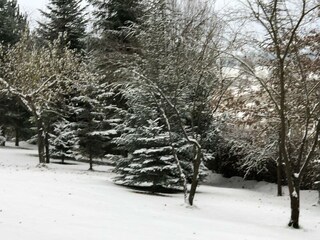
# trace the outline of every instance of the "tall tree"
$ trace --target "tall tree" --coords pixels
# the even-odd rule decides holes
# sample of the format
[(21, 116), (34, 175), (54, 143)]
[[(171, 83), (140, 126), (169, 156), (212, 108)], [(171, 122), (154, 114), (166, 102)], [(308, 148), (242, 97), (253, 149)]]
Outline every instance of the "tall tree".
[[(96, 18), (95, 27), (103, 32), (107, 32), (111, 33), (111, 30), (121, 32), (124, 28), (129, 26), (134, 23), (138, 23), (143, 13), (142, 0), (106, 0), (108, 1), (102, 0), (88, 0), (95, 8), (94, 12), (93, 12)], [(125, 36), (118, 35), (118, 37), (122, 37), (123, 42)], [(116, 36), (114, 31), (115, 36)]]
[(228, 80), (220, 78), (220, 61), (223, 56), (219, 54), (217, 50), (221, 45), (220, 35), (223, 30), (219, 22), (214, 16), (209, 17), (205, 7), (192, 13), (185, 13), (173, 4), (174, 1), (156, 0), (149, 3), (145, 20), (137, 29), (137, 38), (143, 49), (140, 54), (135, 54), (135, 60), (127, 67), (122, 69), (123, 77), (131, 81), (132, 85), (140, 88), (143, 95), (150, 94), (144, 105), (156, 112), (162, 120), (171, 141), (171, 150), (174, 161), (179, 169), (180, 162), (178, 148), (173, 140), (176, 134), (191, 145), (193, 150), (190, 164), (193, 170), (191, 187), (189, 195), (186, 186), (186, 176), (182, 170), (180, 174), (184, 186), (186, 203), (192, 205), (199, 181), (199, 173), (204, 155), (201, 143), (205, 122), (210, 118), (212, 110), (210, 104), (214, 96), (220, 99), (228, 85)]
[(320, 124), (319, 118), (320, 114), (319, 103), (319, 80), (317, 75), (312, 74), (313, 70), (305, 65), (304, 57), (306, 52), (310, 52), (310, 47), (305, 42), (301, 41), (301, 35), (309, 34), (310, 30), (309, 25), (315, 24), (319, 24), (318, 10), (320, 6), (319, 1), (313, 0), (308, 1), (306, 0), (285, 1), (269, 0), (268, 1), (256, 0), (251, 1), (247, 0), (246, 5), (255, 23), (260, 25), (265, 34), (265, 39), (255, 38), (254, 41), (257, 45), (260, 51), (264, 52), (264, 58), (261, 64), (269, 70), (267, 76), (261, 76), (245, 61), (240, 60), (245, 67), (245, 71), (256, 79), (265, 91), (273, 105), (273, 110), (276, 114), (278, 123), (275, 132), (279, 132), (279, 154), (283, 162), (290, 195), (291, 211), (289, 226), (299, 229), (300, 201), (300, 185), (309, 164), (318, 156), (319, 146)]
[(40, 10), (41, 14), (48, 20), (44, 22), (38, 22), (39, 26), (37, 30), (40, 37), (51, 42), (62, 36), (63, 41), (62, 43), (65, 47), (67, 44), (70, 49), (75, 49), (79, 51), (85, 48), (85, 44), (84, 39), (86, 35), (86, 26), (87, 22), (85, 9), (87, 8), (81, 5), (82, 0), (51, 0), (47, 6), (48, 11)]
[(97, 37), (91, 41), (95, 42), (91, 46), (94, 53), (98, 68), (103, 74), (106, 74), (106, 80), (109, 82), (114, 82), (118, 80), (117, 76), (114, 73), (120, 68), (133, 60), (133, 53), (138, 52), (139, 48), (137, 40), (136, 40), (134, 31), (132, 31), (132, 27), (140, 22), (144, 12), (144, 8), (141, 0), (92, 0), (88, 1), (95, 7), (93, 13), (95, 17), (94, 28)]
[(0, 43), (5, 45), (12, 44), (16, 43), (19, 39), (24, 31), (26, 29), (27, 25), (26, 15), (25, 15), (21, 13), (18, 5), (16, 0), (0, 0)]

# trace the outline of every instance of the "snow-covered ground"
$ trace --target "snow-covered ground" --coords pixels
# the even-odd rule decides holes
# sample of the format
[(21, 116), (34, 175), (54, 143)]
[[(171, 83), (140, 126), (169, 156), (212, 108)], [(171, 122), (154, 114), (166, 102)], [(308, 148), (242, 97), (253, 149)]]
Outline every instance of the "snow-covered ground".
[(302, 192), (301, 220), (302, 230), (292, 230), (286, 226), (289, 216), (289, 203), (287, 195), (280, 198), (275, 196), (275, 185), (266, 183), (246, 182), (238, 178), (224, 179), (215, 175), (210, 178), (211, 185), (201, 185), (195, 201), (196, 207), (189, 208), (182, 204), (183, 200), (182, 194), (164, 195), (153, 195), (136, 192), (130, 189), (113, 184), (111, 168), (107, 166), (96, 168), (96, 172), (87, 172), (88, 165), (81, 163), (74, 165), (51, 164), (47, 167), (36, 167), (38, 161), (35, 149), (24, 148), (11, 147), (0, 148), (0, 233), (1, 239), (8, 240), (147, 240), (247, 240), (287, 240), (303, 239), (312, 240), (320, 240), (320, 205), (314, 205), (317, 201), (317, 192), (307, 191)]

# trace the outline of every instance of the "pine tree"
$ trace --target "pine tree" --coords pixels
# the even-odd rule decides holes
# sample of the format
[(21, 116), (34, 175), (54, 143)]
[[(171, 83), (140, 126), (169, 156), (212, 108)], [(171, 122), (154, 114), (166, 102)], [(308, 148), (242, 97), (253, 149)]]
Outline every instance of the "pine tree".
[(76, 135), (78, 139), (76, 151), (78, 152), (79, 158), (83, 156), (89, 159), (90, 166), (89, 170), (93, 170), (93, 158), (103, 158), (108, 153), (115, 154), (115, 145), (112, 141), (112, 139), (119, 134), (115, 128), (121, 120), (117, 116), (117, 106), (108, 103), (112, 101), (106, 100), (114, 95), (107, 85), (96, 83), (90, 83), (85, 86), (82, 86), (83, 90), (79, 91), (79, 95), (72, 98), (71, 101), (70, 112), (73, 113), (74, 123), (74, 129), (76, 129)]
[(49, 4), (47, 5), (48, 11), (40, 10), (42, 15), (47, 18), (47, 22), (38, 22), (39, 26), (37, 30), (38, 34), (41, 39), (45, 39), (51, 42), (62, 36), (64, 46), (68, 45), (69, 49), (75, 49), (79, 51), (85, 48), (84, 39), (86, 35), (86, 27), (87, 21), (86, 17), (85, 8), (81, 6), (81, 0), (50, 0)]
[(165, 132), (164, 127), (158, 124), (159, 119), (149, 119), (145, 125), (135, 129), (136, 128), (126, 129), (129, 130), (116, 141), (121, 145), (128, 150), (128, 157), (122, 159), (117, 163), (116, 172), (119, 174), (114, 181), (119, 184), (131, 186), (147, 187), (153, 192), (163, 191), (165, 189), (179, 189), (180, 185), (180, 180), (177, 167), (174, 162), (174, 158), (172, 154), (172, 149), (170, 145), (170, 141), (168, 132)]
[(5, 45), (12, 44), (16, 43), (20, 38), (22, 34), (25, 30), (27, 28), (27, 24), (26, 15), (22, 14), (19, 9), (19, 7), (16, 0), (0, 0), (0, 43)]
[(128, 66), (134, 59), (134, 54), (139, 52), (140, 47), (138, 45), (135, 37), (135, 33), (132, 29), (132, 27), (140, 22), (144, 12), (144, 8), (141, 0), (110, 0), (106, 1), (100, 0), (92, 0), (90, 1), (95, 8), (93, 13), (96, 18), (94, 24), (94, 28), (98, 34), (94, 40), (94, 44), (91, 45), (91, 49), (94, 53), (98, 70), (106, 76), (106, 81), (111, 82), (117, 82), (121, 78), (116, 74), (119, 69), (120, 68)]
[(77, 140), (76, 134), (74, 129), (73, 128), (72, 123), (64, 119), (54, 124), (54, 136), (51, 141), (52, 148), (50, 152), (52, 157), (56, 157), (61, 159), (61, 163), (64, 164), (66, 159), (70, 159), (74, 158), (74, 154), (73, 150)]
[[(125, 114), (123, 123), (118, 126), (119, 131), (122, 135), (114, 140), (122, 151), (126, 153), (126, 156), (118, 160), (115, 170), (118, 175), (115, 179), (115, 183), (131, 186), (140, 187), (144, 187), (154, 192), (163, 191), (169, 189), (181, 189), (183, 185), (180, 176), (179, 168), (173, 153), (173, 145), (180, 161), (179, 164), (182, 168), (183, 173), (190, 182), (193, 170), (191, 166), (193, 151), (193, 146), (184, 139), (179, 131), (169, 132), (158, 108), (158, 103), (154, 100), (152, 94), (140, 86), (126, 89), (123, 94), (127, 101), (128, 108)], [(201, 180), (204, 176), (204, 172), (201, 170)]]
[(100, 120), (100, 116), (98, 116), (97, 107), (98, 102), (95, 100), (87, 96), (77, 96), (72, 99), (72, 101), (75, 105), (75, 109), (76, 117), (77, 121), (76, 126), (77, 129), (76, 134), (78, 138), (78, 142), (76, 150), (79, 153), (83, 156), (87, 157), (90, 165), (89, 170), (93, 170), (93, 158), (102, 156), (102, 149), (103, 139), (100, 139), (99, 136), (96, 136), (95, 131), (97, 131)]
[(103, 31), (113, 30), (120, 31), (123, 27), (128, 26), (133, 23), (137, 23), (142, 13), (142, 0), (107, 0), (109, 1), (101, 0), (90, 0), (91, 4), (96, 7), (94, 14), (97, 18), (96, 26)]
[(125, 103), (124, 99), (121, 97), (120, 88), (121, 86), (110, 85), (106, 83), (102, 83), (97, 90), (96, 97), (100, 104), (102, 113), (103, 115), (103, 119), (101, 123), (99, 134), (104, 138), (104, 153), (109, 155), (117, 155), (121, 154), (117, 146), (114, 142), (114, 138), (119, 136), (119, 126), (123, 121), (123, 115)]

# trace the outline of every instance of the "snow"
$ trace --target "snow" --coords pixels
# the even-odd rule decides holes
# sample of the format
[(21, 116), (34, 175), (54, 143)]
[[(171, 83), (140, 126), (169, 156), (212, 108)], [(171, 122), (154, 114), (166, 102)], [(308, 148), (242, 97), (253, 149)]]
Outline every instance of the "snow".
[(142, 148), (134, 151), (133, 154), (137, 155), (140, 154), (152, 154), (166, 151), (171, 150), (171, 147), (169, 146), (164, 146), (166, 147), (150, 148), (151, 149)]
[(117, 135), (118, 132), (116, 130), (110, 129), (112, 130), (97, 131), (92, 132), (90, 135), (95, 136), (97, 135), (98, 136), (102, 135), (103, 136)]
[(278, 240), (296, 240), (301, 239), (318, 240), (320, 235), (320, 207), (314, 204), (317, 200), (317, 191), (301, 191), (301, 219), (302, 229), (298, 230), (291, 229), (285, 226), (289, 220), (289, 198), (287, 194), (283, 197), (275, 197), (276, 186), (265, 182), (245, 181), (239, 178), (225, 179), (218, 175), (211, 174), (208, 180), (208, 185), (201, 185), (195, 199), (196, 207), (186, 208), (183, 202), (183, 193), (169, 195), (165, 194), (153, 195), (140, 192), (116, 185), (112, 181), (113, 175), (111, 166), (97, 166), (94, 172), (87, 171), (88, 164), (73, 162), (74, 165), (51, 164), (44, 168), (35, 167), (38, 163), (35, 146), (25, 144), (20, 148), (15, 148), (11, 142), (9, 147), (0, 147), (0, 219), (1, 239), (20, 240), (59, 240), (63, 239), (74, 240), (103, 240), (107, 239), (122, 240), (161, 240), (165, 239), (176, 240), (206, 240), (210, 239), (229, 240)]

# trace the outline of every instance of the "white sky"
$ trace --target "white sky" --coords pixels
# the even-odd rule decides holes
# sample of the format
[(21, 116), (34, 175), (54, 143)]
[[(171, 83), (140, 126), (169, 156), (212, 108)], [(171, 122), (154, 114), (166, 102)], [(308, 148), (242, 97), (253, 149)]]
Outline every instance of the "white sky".
[(48, 0), (19, 0), (17, 1), (20, 7), (22, 13), (27, 13), (29, 22), (31, 28), (35, 27), (37, 21), (41, 20), (41, 15), (38, 9), (42, 9), (44, 10), (46, 9), (46, 5), (48, 2)]

